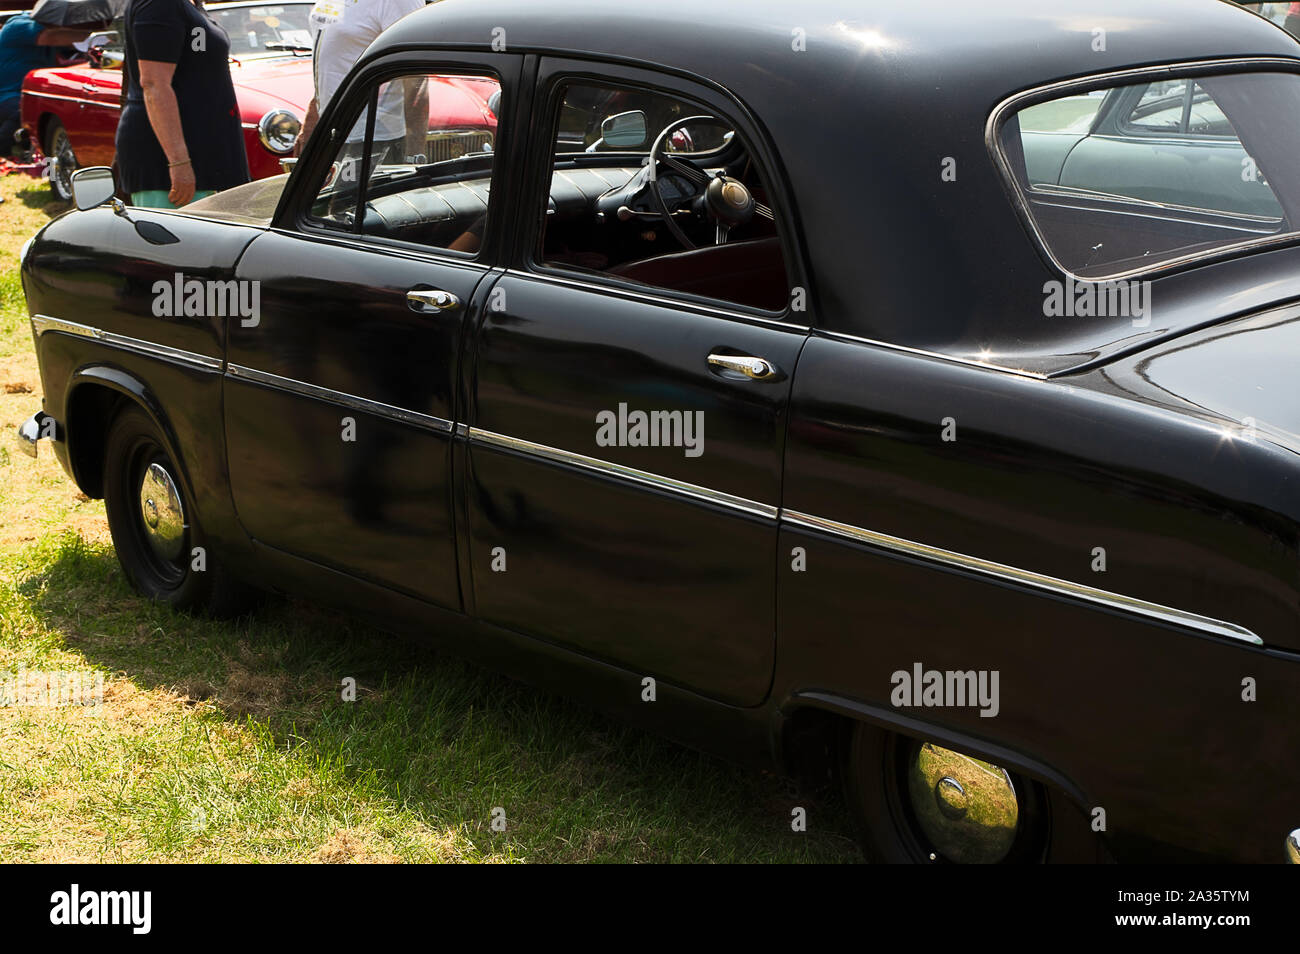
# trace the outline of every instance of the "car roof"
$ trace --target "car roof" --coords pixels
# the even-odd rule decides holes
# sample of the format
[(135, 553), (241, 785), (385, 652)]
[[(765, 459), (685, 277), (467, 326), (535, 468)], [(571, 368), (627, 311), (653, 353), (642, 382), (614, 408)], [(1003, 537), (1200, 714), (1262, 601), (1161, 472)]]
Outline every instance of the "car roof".
[[(961, 77), (987, 95), (1000, 95), (1056, 77), (1172, 60), (1294, 53), (1295, 45), (1281, 29), (1229, 0), (990, 0), (949, 0), (945, 3), (919, 3), (915, 0), (711, 0), (657, 0), (653, 3), (616, 5), (606, 0), (552, 0), (526, 5), (514, 0), (436, 0), (389, 31), (375, 48), (418, 41), (490, 48), (500, 29), (509, 50), (623, 57), (706, 75), (723, 86), (738, 87), (770, 74), (759, 65), (790, 53), (794, 31), (801, 30), (816, 71), (882, 76), (906, 71), (915, 75), (929, 68)], [(1092, 49), (1095, 29), (1107, 31), (1106, 51)]]
[[(598, 0), (439, 0), (396, 23), (373, 44), (366, 57), (409, 46), (443, 45), (487, 51), (504, 41), (507, 52), (619, 59), (692, 74), (727, 90), (749, 108), (770, 135), (803, 225), (802, 242), (816, 273), (813, 302), (827, 314), (848, 315), (852, 334), (924, 350), (969, 356), (992, 350), (1014, 367), (1041, 372), (1058, 371), (1097, 357), (1115, 345), (1115, 331), (1077, 322), (1072, 328), (1042, 319), (1043, 281), (1060, 278), (1024, 228), (985, 144), (985, 127), (992, 110), (1011, 94), (1071, 78), (1158, 64), (1254, 57), (1300, 58), (1300, 45), (1281, 28), (1227, 0), (1056, 0), (979, 0), (919, 3), (914, 0), (711, 0), (664, 0), (634, 5)], [(955, 160), (956, 181), (940, 181), (944, 160)]]

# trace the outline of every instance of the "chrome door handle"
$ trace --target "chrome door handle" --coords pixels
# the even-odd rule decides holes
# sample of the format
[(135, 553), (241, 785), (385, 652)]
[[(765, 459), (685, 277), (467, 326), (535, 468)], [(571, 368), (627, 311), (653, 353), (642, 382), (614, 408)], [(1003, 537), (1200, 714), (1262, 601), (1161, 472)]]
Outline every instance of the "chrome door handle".
[(461, 305), (458, 297), (452, 293), (437, 289), (414, 289), (407, 292), (407, 300), (409, 305), (413, 310), (421, 312), (436, 312), (453, 310)]
[(755, 380), (767, 380), (778, 376), (780, 372), (772, 363), (761, 357), (742, 355), (731, 355), (714, 353), (709, 355), (707, 360), (709, 365), (724, 370), (738, 373)]

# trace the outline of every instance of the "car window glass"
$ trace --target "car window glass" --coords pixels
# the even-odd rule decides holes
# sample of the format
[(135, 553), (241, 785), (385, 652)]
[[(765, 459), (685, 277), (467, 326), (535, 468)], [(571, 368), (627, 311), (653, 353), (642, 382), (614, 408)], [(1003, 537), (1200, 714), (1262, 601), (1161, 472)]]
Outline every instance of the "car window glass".
[(355, 217), (359, 198), (366, 130), (370, 114), (369, 103), (346, 133), (326, 172), (311, 208), (311, 217), (317, 224), (345, 231), (355, 231)]
[(282, 3), (250, 6), (228, 7), (211, 6), (205, 12), (227, 33), (230, 43), (230, 56), (238, 58), (255, 58), (263, 56), (282, 56), (310, 52), (313, 46), (308, 20), (312, 9), (312, 3)]
[[(776, 312), (784, 311), (789, 300), (789, 282), (765, 172), (730, 124), (707, 108), (663, 93), (637, 88), (575, 81), (562, 86), (552, 128), (553, 164), (539, 256), (544, 265), (593, 271), (644, 285)], [(653, 179), (647, 158), (658, 143)], [(676, 230), (666, 224), (663, 212), (671, 214)]]
[(125, 17), (120, 15), (114, 18), (105, 32), (109, 34), (102, 46), (104, 50), (124, 55)]
[(1174, 133), (1184, 131), (1183, 121), (1188, 83), (1184, 80), (1154, 82), (1147, 85), (1129, 115), (1127, 125), (1138, 130)]
[(1019, 118), (1022, 129), (1042, 132), (1085, 133), (1089, 131), (1104, 100), (1104, 90), (1075, 95), (1028, 107), (1020, 112)]
[[(1294, 227), (1285, 210), (1280, 187), (1295, 189), (1294, 156), (1300, 148), (1300, 77), (1283, 74), (1236, 74), (1195, 79), (1172, 79), (1104, 91), (1117, 106), (1102, 110), (1090, 130), (1075, 129), (1072, 136), (1045, 130), (1044, 116), (1068, 116), (1079, 93), (1030, 106), (1001, 127), (1002, 143), (1042, 239), (1059, 263), (1083, 277), (1140, 269), (1178, 256), (1199, 254), (1257, 239), (1288, 234)], [(1291, 209), (1300, 212), (1299, 196)]]
[(1129, 115), (1126, 125), (1132, 130), (1171, 134), (1236, 136), (1222, 109), (1199, 83), (1188, 85), (1187, 81), (1160, 81), (1147, 86)]
[(500, 83), (495, 79), (477, 75), (421, 72), (387, 80), (370, 87), (368, 103), (342, 140), (317, 192), (310, 216), (316, 224), (371, 236), (472, 253), (478, 250), (486, 221), (497, 127), (495, 108), (499, 109)]
[(1198, 83), (1194, 88), (1192, 105), (1188, 115), (1188, 123), (1187, 132), (1192, 135), (1221, 136), (1229, 136), (1239, 138), (1220, 106), (1214, 100)]

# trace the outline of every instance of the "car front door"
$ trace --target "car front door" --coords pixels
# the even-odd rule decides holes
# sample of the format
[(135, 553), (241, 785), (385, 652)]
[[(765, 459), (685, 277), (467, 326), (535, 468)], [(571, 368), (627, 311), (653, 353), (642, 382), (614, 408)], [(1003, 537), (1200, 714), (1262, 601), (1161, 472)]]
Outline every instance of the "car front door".
[[(773, 669), (777, 524), (786, 410), (792, 373), (807, 332), (806, 317), (790, 304), (794, 265), (776, 216), (756, 216), (717, 246), (714, 223), (680, 215), (702, 247), (687, 252), (652, 213), (617, 209), (628, 181), (643, 173), (648, 146), (660, 133), (680, 151), (713, 135), (714, 152), (700, 158), (695, 168), (735, 173), (769, 206), (766, 184), (771, 158), (748, 128), (720, 139), (706, 128), (665, 131), (664, 125), (693, 116), (723, 117), (740, 113), (724, 96), (628, 68), (592, 80), (591, 66), (544, 59), (539, 64), (530, 146), (531, 189), (521, 204), (515, 265), (494, 285), (476, 331), (471, 386), (468, 507), (474, 612), (483, 620), (564, 644), (632, 671), (629, 692), (645, 692), (645, 676), (736, 705), (755, 705), (766, 697)], [(647, 136), (631, 145), (620, 116), (643, 116)], [(670, 205), (686, 204), (680, 179), (668, 188)], [(645, 194), (628, 200), (642, 211)]]
[(430, 147), (445, 131), (426, 127), (441, 112), (442, 76), (484, 76), (509, 99), (517, 81), (518, 57), (495, 57), (496, 68), (514, 70), (508, 77), (450, 53), (433, 63), (405, 64), (395, 73), (377, 66), (354, 81), (339, 108), (326, 112), (278, 212), (277, 226), (255, 239), (238, 266), (239, 292), (258, 296), (260, 315), (231, 319), (224, 395), (231, 485), (236, 509), (247, 534), (264, 547), (325, 565), (443, 606), (460, 608), (460, 596), (451, 505), (451, 445), (457, 408), (455, 388), (462, 331), (475, 317), (487, 286), (489, 246), (482, 244), (490, 190), (503, 164), (493, 158), (502, 141), (480, 143), (479, 152), (450, 161), (429, 161)]
[(115, 137), (120, 113), (121, 83), (125, 77), (121, 69), (104, 69), (87, 67), (82, 77), (81, 91), (83, 98), (79, 106), (80, 124), (76, 132), (74, 150), (78, 163), (83, 166), (111, 165), (115, 154)]

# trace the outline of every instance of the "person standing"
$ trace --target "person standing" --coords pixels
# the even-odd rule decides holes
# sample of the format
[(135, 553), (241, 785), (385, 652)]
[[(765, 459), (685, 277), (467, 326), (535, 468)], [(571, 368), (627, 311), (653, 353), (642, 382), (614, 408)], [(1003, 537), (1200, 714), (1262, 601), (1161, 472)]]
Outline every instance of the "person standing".
[(33, 19), (29, 13), (24, 12), (13, 16), (0, 29), (0, 158), (9, 157), (14, 146), (15, 135), (21, 126), (20, 109), (22, 84), (29, 71), (55, 65), (55, 50), (84, 40), (94, 31), (92, 26), (71, 28), (46, 26)]
[[(313, 72), (315, 91), (306, 113), (294, 153), (300, 154), (319, 118), (347, 74), (378, 35), (401, 18), (425, 6), (425, 0), (317, 0), (310, 17), (314, 49)], [(408, 79), (401, 84), (389, 83), (376, 115), (375, 146), (398, 154), (397, 161), (423, 151), (428, 122), (428, 104), (426, 83)]]
[(124, 24), (126, 96), (115, 139), (122, 188), (130, 193), (133, 205), (160, 208), (179, 208), (194, 200), (250, 181), (238, 105), (229, 67), (229, 39), (225, 31), (191, 0), (129, 0)]
[(1288, 8), (1287, 14), (1283, 25), (1285, 30), (1294, 37), (1300, 38), (1300, 2), (1292, 2)]

